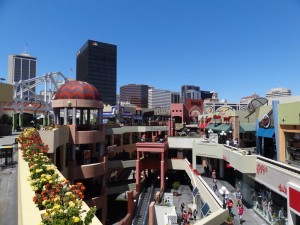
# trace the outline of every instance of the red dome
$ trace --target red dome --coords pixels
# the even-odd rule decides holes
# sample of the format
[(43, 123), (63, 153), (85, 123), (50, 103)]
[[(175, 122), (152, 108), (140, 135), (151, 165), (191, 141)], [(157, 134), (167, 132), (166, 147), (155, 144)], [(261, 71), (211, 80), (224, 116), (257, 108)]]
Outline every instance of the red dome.
[(83, 99), (96, 100), (101, 101), (101, 97), (99, 91), (93, 85), (86, 82), (80, 81), (69, 81), (61, 86), (57, 91), (55, 95), (54, 100), (63, 99)]

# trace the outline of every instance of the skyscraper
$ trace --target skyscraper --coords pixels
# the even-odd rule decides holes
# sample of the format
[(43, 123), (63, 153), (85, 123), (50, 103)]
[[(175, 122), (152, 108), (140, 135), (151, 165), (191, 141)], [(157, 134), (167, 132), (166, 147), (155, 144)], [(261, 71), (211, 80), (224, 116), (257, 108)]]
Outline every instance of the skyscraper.
[(291, 96), (291, 90), (286, 88), (272, 88), (272, 89), (266, 92), (266, 98), (270, 98), (283, 97)]
[(148, 108), (148, 90), (149, 86), (147, 85), (132, 84), (128, 84), (120, 87), (120, 100), (123, 102), (129, 102), (132, 104), (142, 108)]
[(76, 71), (76, 80), (80, 81), (84, 81), (93, 84), (97, 88), (100, 93), (103, 104), (116, 105), (116, 93), (117, 71), (117, 46), (115, 45), (99, 42), (91, 40), (88, 40), (80, 49), (77, 54)]
[[(8, 84), (12, 84), (21, 80), (26, 80), (37, 77), (36, 76), (36, 68), (37, 58), (35, 57), (30, 56), (29, 54), (23, 53), (24, 54), (16, 55), (9, 55), (8, 58)], [(25, 96), (27, 95), (29, 99), (30, 92), (27, 93), (29, 94), (23, 93), (23, 97), (27, 97)], [(34, 84), (34, 80), (33, 82), (30, 84)], [(32, 90), (35, 91), (34, 87)]]
[(148, 91), (148, 108), (159, 108), (157, 107), (164, 108), (170, 108), (172, 102), (173, 103), (179, 103), (180, 101), (180, 96), (179, 92), (172, 92), (168, 90), (155, 89), (154, 87), (150, 87)]
[(200, 87), (199, 86), (189, 85), (183, 85), (181, 88), (181, 99), (183, 104), (185, 105), (186, 103), (186, 99), (201, 99)]

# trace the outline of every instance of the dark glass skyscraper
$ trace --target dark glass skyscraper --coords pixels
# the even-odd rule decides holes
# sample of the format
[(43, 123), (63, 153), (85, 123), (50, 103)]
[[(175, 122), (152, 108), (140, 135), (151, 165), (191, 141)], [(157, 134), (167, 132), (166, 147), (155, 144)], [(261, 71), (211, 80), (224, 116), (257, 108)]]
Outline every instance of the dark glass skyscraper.
[(89, 40), (81, 47), (77, 54), (76, 71), (76, 80), (80, 81), (84, 81), (93, 84), (97, 88), (100, 93), (103, 103), (111, 105), (116, 105), (116, 94), (117, 72), (117, 46), (115, 45)]

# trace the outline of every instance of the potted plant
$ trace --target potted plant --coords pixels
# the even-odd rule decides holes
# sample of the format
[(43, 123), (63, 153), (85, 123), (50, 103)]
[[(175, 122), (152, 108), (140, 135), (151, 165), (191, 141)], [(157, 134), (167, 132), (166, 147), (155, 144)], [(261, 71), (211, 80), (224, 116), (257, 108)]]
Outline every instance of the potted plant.
[(226, 219), (225, 222), (227, 224), (233, 224), (234, 222), (233, 217), (229, 214)]
[(176, 190), (178, 190), (180, 186), (180, 182), (179, 181), (175, 181), (174, 183), (173, 181), (172, 187), (174, 190), (173, 194), (174, 196), (178, 196), (178, 191)]

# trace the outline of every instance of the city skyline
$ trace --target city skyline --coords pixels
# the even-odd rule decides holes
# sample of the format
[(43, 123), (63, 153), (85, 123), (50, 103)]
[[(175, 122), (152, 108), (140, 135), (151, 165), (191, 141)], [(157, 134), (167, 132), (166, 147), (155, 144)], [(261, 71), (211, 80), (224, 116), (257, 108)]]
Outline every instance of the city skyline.
[(267, 91), (273, 88), (280, 87), (291, 89), (293, 95), (300, 95), (299, 82), (292, 79), (298, 77), (300, 69), (300, 47), (298, 39), (300, 32), (300, 3), (296, 1), (241, 1), (224, 2), (219, 0), (213, 1), (193, 1), (188, 4), (179, 2), (167, 1), (161, 2), (157, 1), (145, 2), (132, 1), (128, 2), (117, 1), (111, 2), (99, 1), (91, 1), (90, 4), (53, 1), (49, 2), (32, 1), (27, 3), (19, 0), (12, 2), (3, 0), (0, 4), (0, 27), (4, 32), (0, 46), (0, 77), (7, 80), (8, 68), (8, 55), (26, 52), (37, 58), (37, 77), (49, 72), (59, 71), (70, 78), (76, 78), (76, 54), (80, 46), (89, 39), (111, 44), (117, 45), (118, 49), (117, 64), (117, 93), (119, 94), (121, 86), (129, 84), (145, 84), (160, 89), (179, 91), (182, 85), (191, 85), (200, 86), (201, 90), (217, 91), (220, 99), (226, 99), (230, 102), (238, 102), (241, 98), (257, 93), (263, 98)]

